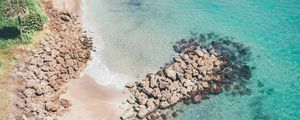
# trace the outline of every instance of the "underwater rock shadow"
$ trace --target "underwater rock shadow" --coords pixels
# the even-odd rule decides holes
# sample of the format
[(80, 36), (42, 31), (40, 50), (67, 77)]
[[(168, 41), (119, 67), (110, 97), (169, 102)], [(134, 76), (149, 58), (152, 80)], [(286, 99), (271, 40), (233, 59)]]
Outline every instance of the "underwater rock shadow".
[(20, 33), (19, 29), (15, 27), (9, 27), (5, 26), (5, 27), (0, 28), (0, 40), (15, 39), (19, 37)]

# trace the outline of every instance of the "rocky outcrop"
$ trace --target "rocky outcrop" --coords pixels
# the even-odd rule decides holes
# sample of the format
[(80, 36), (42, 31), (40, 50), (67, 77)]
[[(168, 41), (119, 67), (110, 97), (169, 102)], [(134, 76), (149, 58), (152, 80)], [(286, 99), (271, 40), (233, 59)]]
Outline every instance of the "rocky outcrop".
[(44, 2), (46, 12), (49, 18), (49, 24), (45, 31), (46, 31), (47, 38), (41, 41), (40, 46), (35, 49), (29, 51), (25, 59), (18, 64), (17, 68), (13, 73), (15, 78), (19, 83), (17, 92), (16, 93), (17, 99), (16, 103), (17, 111), (15, 114), (15, 119), (54, 119), (68, 109), (72, 105), (69, 101), (60, 97), (60, 95), (66, 91), (66, 84), (69, 80), (77, 77), (79, 72), (83, 70), (90, 57), (92, 46), (92, 40), (82, 31), (79, 19), (76, 15), (71, 14), (67, 12), (61, 12), (54, 9), (51, 2)]
[[(182, 101), (186, 101), (190, 100), (196, 103), (200, 103), (202, 99), (207, 98), (208, 94), (207, 93), (213, 94), (221, 92), (222, 78), (220, 71), (225, 63), (226, 61), (222, 60), (220, 55), (213, 51), (209, 51), (205, 49), (197, 48), (190, 47), (189, 49), (185, 49), (185, 51), (177, 57), (175, 57), (171, 64), (166, 66), (161, 70), (155, 74), (151, 74), (147, 75), (145, 79), (126, 85), (131, 94), (127, 101), (123, 104), (127, 106), (121, 118), (125, 120), (138, 119), (164, 119), (167, 117), (161, 111), (165, 109), (173, 106)], [(172, 116), (176, 116), (176, 113), (172, 113)]]

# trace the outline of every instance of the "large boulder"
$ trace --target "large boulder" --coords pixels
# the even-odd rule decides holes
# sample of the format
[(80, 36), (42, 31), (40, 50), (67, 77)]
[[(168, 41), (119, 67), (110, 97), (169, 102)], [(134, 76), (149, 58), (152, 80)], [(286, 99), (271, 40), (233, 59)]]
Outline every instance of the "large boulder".
[(159, 107), (163, 109), (164, 109), (170, 106), (170, 104), (168, 102), (164, 101), (162, 102), (160, 102), (160, 106)]
[(29, 89), (25, 89), (23, 92), (24, 95), (28, 98), (30, 98), (36, 96), (36, 91), (34, 89), (28, 88)]
[(172, 104), (176, 104), (180, 99), (180, 94), (176, 93), (173, 93), (172, 95), (168, 100), (169, 103)]
[(167, 76), (168, 77), (172, 79), (172, 80), (176, 80), (176, 71), (172, 69), (174, 68), (170, 66), (171, 67), (166, 68), (164, 71)]
[(142, 92), (139, 93), (135, 96), (137, 100), (140, 105), (145, 105), (147, 101), (148, 98), (146, 94)]
[(144, 106), (140, 107), (140, 108), (138, 112), (137, 116), (142, 119), (145, 118), (149, 111), (147, 110), (145, 106)]
[(161, 98), (162, 96), (161, 92), (159, 88), (154, 88), (152, 92), (153, 97), (157, 98)]
[(153, 76), (150, 76), (149, 80), (150, 78), (150, 87), (153, 88), (158, 86), (157, 80), (158, 80), (155, 76), (151, 75)]
[(45, 106), (45, 109), (50, 112), (54, 112), (58, 110), (60, 107), (60, 105), (54, 102), (47, 102)]

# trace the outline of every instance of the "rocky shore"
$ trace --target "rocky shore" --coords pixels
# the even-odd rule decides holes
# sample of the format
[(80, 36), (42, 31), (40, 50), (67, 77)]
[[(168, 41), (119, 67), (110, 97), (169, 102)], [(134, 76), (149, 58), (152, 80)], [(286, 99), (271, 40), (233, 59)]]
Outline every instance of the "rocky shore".
[(220, 72), (224, 64), (226, 63), (218, 53), (212, 50), (211, 51), (204, 49), (191, 47), (191, 48), (185, 50), (182, 54), (177, 57), (175, 57), (171, 64), (166, 66), (155, 74), (148, 74), (145, 79), (136, 82), (132, 84), (127, 84), (126, 86), (129, 90), (132, 96), (130, 96), (125, 104), (125, 111), (123, 115), (122, 114), (122, 119), (165, 119), (164, 114), (162, 114), (162, 110), (169, 108), (181, 101), (192, 101), (195, 103), (200, 103), (202, 99), (207, 98), (209, 94), (221, 93), (222, 89), (223, 80)]
[(42, 40), (39, 46), (35, 49), (28, 51), (26, 57), (21, 61), (13, 72), (13, 76), (17, 84), (16, 98), (16, 109), (14, 112), (14, 116), (16, 120), (31, 119), (55, 119), (66, 111), (72, 105), (69, 101), (60, 97), (60, 95), (66, 92), (68, 81), (78, 77), (80, 72), (85, 68), (87, 62), (90, 58), (92, 47), (92, 42), (91, 40), (82, 29), (78, 16), (65, 11), (59, 11), (54, 8), (51, 1), (42, 1), (46, 13), (49, 19), (49, 23), (45, 31), (46, 31), (47, 39)]
[(251, 90), (246, 87), (247, 82), (251, 77), (251, 69), (247, 64), (251, 53), (249, 48), (240, 43), (233, 41), (233, 38), (229, 37), (221, 37), (213, 33), (208, 33), (204, 34), (192, 34), (193, 36), (189, 40), (183, 39), (174, 45), (174, 50), (179, 54), (174, 59), (155, 74), (149, 74), (143, 79), (134, 83), (128, 83), (126, 86), (130, 92), (130, 95), (127, 100), (122, 106), (123, 112), (121, 119), (126, 120), (136, 120), (140, 119), (155, 120), (162, 120), (177, 116), (176, 110), (176, 106), (182, 103), (190, 104), (193, 103), (199, 103), (204, 99), (209, 98), (210, 95), (221, 93), (224, 89), (228, 93), (234, 95), (238, 93), (241, 95), (247, 95), (251, 94)]

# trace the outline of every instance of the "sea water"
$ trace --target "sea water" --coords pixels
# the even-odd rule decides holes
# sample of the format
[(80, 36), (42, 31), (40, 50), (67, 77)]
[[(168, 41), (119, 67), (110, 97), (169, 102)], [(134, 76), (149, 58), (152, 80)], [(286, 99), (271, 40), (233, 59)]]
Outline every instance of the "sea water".
[(184, 112), (174, 119), (181, 120), (244, 120), (261, 119), (295, 120), (300, 119), (300, 0), (208, 0), (98, 0), (88, 0), (84, 2), (84, 15), (88, 16), (92, 32), (101, 34), (101, 42), (94, 38), (97, 50), (91, 68), (94, 77), (99, 84), (114, 84), (123, 85), (122, 80), (129, 79), (137, 80), (143, 77), (147, 73), (155, 72), (175, 54), (172, 48), (173, 44), (183, 38), (191, 37), (191, 33), (202, 33), (213, 32), (221, 35), (234, 37), (234, 40), (250, 47), (252, 52), (251, 59), (248, 64), (254, 67), (252, 77), (246, 86), (252, 90), (251, 95), (232, 95), (225, 92), (221, 94), (213, 96), (199, 104), (195, 105), (183, 106)]

